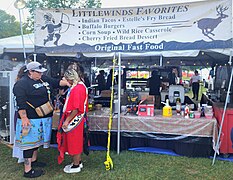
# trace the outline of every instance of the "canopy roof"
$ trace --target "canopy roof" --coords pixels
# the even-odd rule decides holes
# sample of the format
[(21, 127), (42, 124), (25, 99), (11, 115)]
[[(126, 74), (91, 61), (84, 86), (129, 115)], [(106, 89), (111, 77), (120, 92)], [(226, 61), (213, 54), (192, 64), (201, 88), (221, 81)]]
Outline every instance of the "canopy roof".
[[(11, 37), (0, 39), (0, 54), (3, 54), (4, 52), (19, 53), (23, 52), (22, 37), (20, 36), (13, 36)], [(34, 51), (34, 34), (27, 34), (23, 36), (25, 48), (25, 51), (28, 53), (33, 53)]]
[[(221, 61), (225, 63), (228, 61), (230, 53), (230, 49), (211, 49), (209, 50), (195, 50), (173, 51), (150, 52), (138, 53), (121, 53), (122, 61), (127, 60), (127, 62), (122, 62), (122, 65), (127, 65), (124, 63), (128, 63), (128, 60), (141, 60), (140, 62), (149, 64), (153, 61), (158, 64), (161, 56), (162, 56), (165, 64), (169, 61), (174, 60), (179, 60), (180, 65), (206, 65), (214, 63), (220, 63)], [(0, 39), (0, 54), (7, 53), (23, 53), (22, 39), (21, 36), (14, 36), (12, 37)], [(34, 34), (28, 34), (24, 35), (24, 39), (25, 49), (26, 53), (34, 53)], [(110, 58), (111, 59), (114, 55), (118, 56), (120, 53), (83, 53), (83, 56), (88, 57), (94, 57), (98, 58), (98, 60), (102, 59), (104, 61)], [(77, 57), (81, 55), (78, 53), (47, 53), (46, 56), (52, 56)], [(175, 63), (178, 61), (174, 61)]]

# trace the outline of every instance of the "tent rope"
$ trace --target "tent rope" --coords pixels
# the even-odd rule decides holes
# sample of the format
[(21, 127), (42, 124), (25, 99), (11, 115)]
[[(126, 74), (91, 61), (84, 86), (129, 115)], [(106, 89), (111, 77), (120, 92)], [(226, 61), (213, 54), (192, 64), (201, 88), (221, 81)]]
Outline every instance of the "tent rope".
[(111, 135), (112, 119), (113, 104), (114, 92), (114, 75), (116, 60), (114, 56), (113, 60), (112, 77), (111, 93), (110, 108), (109, 124), (108, 125), (108, 137), (107, 148), (106, 161), (104, 163), (107, 171), (108, 170), (113, 169), (113, 162), (110, 156), (110, 149)]

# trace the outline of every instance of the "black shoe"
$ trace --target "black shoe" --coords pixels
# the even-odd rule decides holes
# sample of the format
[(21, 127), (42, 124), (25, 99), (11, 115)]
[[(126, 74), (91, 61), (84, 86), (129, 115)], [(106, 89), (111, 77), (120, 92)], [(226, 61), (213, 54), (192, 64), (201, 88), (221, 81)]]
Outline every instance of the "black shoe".
[(36, 167), (45, 167), (47, 164), (43, 162), (38, 162), (37, 160), (33, 162), (32, 161), (31, 166)]
[(34, 178), (39, 177), (45, 174), (43, 170), (39, 169), (37, 170), (31, 169), (30, 171), (26, 173), (25, 171), (23, 176), (26, 178)]
[(195, 99), (195, 97), (191, 98), (194, 99)]

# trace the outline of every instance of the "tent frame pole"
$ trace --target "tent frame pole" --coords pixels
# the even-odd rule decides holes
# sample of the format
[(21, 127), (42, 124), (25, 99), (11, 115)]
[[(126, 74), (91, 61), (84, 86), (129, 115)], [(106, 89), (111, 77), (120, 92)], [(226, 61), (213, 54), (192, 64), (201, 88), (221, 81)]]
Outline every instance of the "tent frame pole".
[(120, 118), (121, 102), (121, 55), (119, 51), (118, 56), (118, 115), (117, 113), (118, 117), (118, 121), (117, 132), (117, 154), (121, 153), (120, 152)]
[(34, 53), (33, 55), (34, 59), (33, 59), (35, 63), (37, 59), (37, 54)]
[(94, 62), (94, 66), (97, 67), (97, 57), (95, 57)]
[(164, 56), (160, 55), (160, 67), (164, 66), (163, 65), (163, 57)]

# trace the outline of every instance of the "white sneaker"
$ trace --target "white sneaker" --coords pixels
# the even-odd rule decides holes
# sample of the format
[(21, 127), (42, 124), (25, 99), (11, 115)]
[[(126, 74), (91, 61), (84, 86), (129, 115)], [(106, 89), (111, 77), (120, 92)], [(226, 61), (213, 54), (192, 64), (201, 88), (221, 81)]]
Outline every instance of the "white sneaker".
[(73, 166), (69, 165), (66, 165), (68, 166), (64, 166), (66, 167), (62, 170), (66, 173), (77, 173), (81, 171), (81, 168), (80, 167), (74, 168), (70, 168)]
[[(73, 165), (73, 163), (70, 164), (65, 166), (64, 169), (71, 168)], [(82, 161), (79, 165), (80, 168), (83, 168), (84, 167)]]
[(63, 170), (65, 171), (66, 169), (66, 171), (73, 166), (73, 163), (70, 164), (65, 166)]
[(81, 163), (79, 165), (80, 168), (83, 168), (83, 164), (81, 160)]

